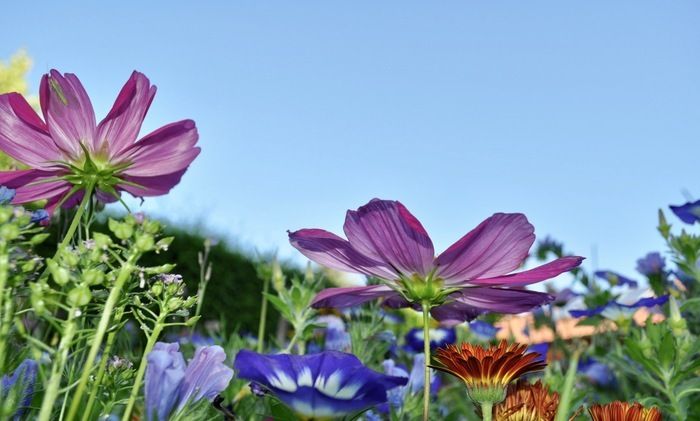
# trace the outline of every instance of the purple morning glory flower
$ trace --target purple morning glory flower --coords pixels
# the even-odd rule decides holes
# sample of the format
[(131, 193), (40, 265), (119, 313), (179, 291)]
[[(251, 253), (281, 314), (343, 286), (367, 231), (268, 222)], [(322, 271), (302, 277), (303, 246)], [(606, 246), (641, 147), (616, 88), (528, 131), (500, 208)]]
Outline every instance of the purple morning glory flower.
[(674, 206), (673, 205), (669, 206), (673, 213), (680, 219), (684, 222), (691, 225), (700, 220), (700, 200), (693, 202), (688, 202), (682, 205)]
[(382, 279), (385, 284), (368, 286), (326, 289), (316, 296), (313, 303), (314, 307), (349, 307), (380, 298), (390, 307), (403, 307), (415, 305), (427, 299), (436, 302), (430, 313), (439, 321), (468, 321), (485, 312), (520, 313), (549, 302), (552, 298), (549, 294), (521, 289), (526, 285), (552, 278), (580, 265), (584, 258), (573, 256), (563, 257), (533, 269), (511, 274), (522, 265), (535, 239), (534, 228), (523, 214), (496, 213), (436, 257), (431, 239), (421, 224), (400, 202), (375, 199), (355, 211), (348, 211), (344, 227), (347, 240), (322, 229), (304, 229), (289, 233), (290, 243), (307, 257), (317, 263), (336, 270), (364, 274)]
[(211, 400), (225, 389), (233, 376), (233, 370), (222, 363), (227, 357), (220, 346), (207, 346), (198, 348), (192, 360), (186, 365), (177, 343), (164, 343), (158, 342), (148, 356), (145, 380), (145, 410), (147, 420), (167, 420), (176, 406), (175, 412), (179, 412), (186, 406), (194, 403), (204, 398)]
[(650, 276), (659, 275), (663, 273), (665, 264), (665, 260), (659, 252), (651, 252), (644, 257), (637, 260), (637, 265), (636, 267), (637, 271), (646, 276)]
[(612, 285), (617, 285), (622, 286), (626, 285), (632, 288), (636, 288), (638, 285), (637, 281), (631, 279), (612, 271), (605, 270), (603, 271), (596, 271), (595, 276), (608, 282)]
[(178, 390), (178, 396), (179, 404), (176, 411), (180, 411), (187, 405), (198, 401), (202, 399), (212, 400), (227, 387), (233, 376), (233, 370), (225, 365), (226, 355), (222, 347), (216, 346), (210, 346), (200, 347), (196, 349), (194, 357), (189, 362), (185, 371), (182, 381)]
[(0, 186), (0, 205), (2, 205), (9, 204), (13, 199), (15, 197), (16, 191), (13, 189), (8, 188), (4, 186)]
[(547, 359), (548, 351), (549, 353), (550, 344), (546, 342), (541, 343), (531, 344), (528, 348), (528, 353), (533, 352), (539, 354), (539, 357), (535, 361), (546, 363)]
[(665, 304), (670, 296), (666, 295), (659, 297), (651, 297), (641, 298), (629, 304), (633, 296), (638, 296), (638, 292), (634, 292), (614, 300), (613, 300), (601, 306), (596, 307), (592, 309), (578, 310), (569, 310), (571, 317), (590, 317), (596, 315), (601, 315), (606, 318), (612, 320), (617, 320), (631, 317), (641, 307), (650, 308)]
[(15, 370), (11, 375), (4, 375), (0, 381), (0, 402), (4, 402), (10, 393), (14, 393), (16, 398), (16, 404), (15, 411), (11, 418), (16, 421), (20, 420), (30, 406), (33, 397), (35, 384), (38, 370), (38, 365), (36, 361), (29, 359), (25, 359)]
[(40, 210), (33, 211), (31, 214), (31, 218), (30, 222), (32, 223), (36, 223), (41, 222), (48, 220), (50, 216), (48, 212), (47, 211), (43, 209), (38, 209)]
[(52, 70), (42, 77), (39, 92), (43, 121), (19, 93), (0, 94), (0, 150), (29, 168), (21, 170), (0, 172), (0, 183), (17, 190), (12, 204), (21, 204), (47, 199), (46, 210), (51, 214), (57, 206), (72, 207), (81, 201), (88, 179), (95, 183), (96, 196), (103, 202), (114, 202), (124, 190), (136, 197), (157, 196), (165, 194), (176, 185), (200, 151), (195, 145), (199, 137), (193, 120), (184, 120), (166, 125), (137, 140), (142, 124), (156, 92), (146, 76), (138, 72), (133, 73), (118, 95), (112, 108), (103, 120), (97, 124), (91, 100), (76, 75)]
[[(456, 339), (456, 332), (454, 328), (430, 328), (430, 348), (433, 349), (455, 343)], [(424, 336), (422, 328), (412, 328), (405, 336), (405, 340), (407, 348), (412, 351), (418, 353), (422, 353), (424, 350)]]
[(237, 355), (234, 364), (239, 378), (259, 383), (300, 416), (317, 419), (340, 416), (358, 412), (388, 401), (387, 391), (407, 383), (407, 378), (385, 375), (366, 368), (355, 355), (333, 351), (307, 355), (289, 355), (285, 354), (265, 355), (242, 349)]
[(479, 339), (483, 341), (489, 341), (495, 338), (500, 328), (497, 327), (487, 322), (479, 320), (475, 320), (469, 323), (470, 332)]

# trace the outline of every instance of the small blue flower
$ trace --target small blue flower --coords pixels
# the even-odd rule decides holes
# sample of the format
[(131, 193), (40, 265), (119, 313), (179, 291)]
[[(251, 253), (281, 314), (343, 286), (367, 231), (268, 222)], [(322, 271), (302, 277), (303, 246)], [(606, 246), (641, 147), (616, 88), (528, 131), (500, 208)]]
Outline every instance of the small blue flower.
[(660, 253), (656, 252), (651, 252), (644, 257), (637, 260), (636, 270), (647, 277), (664, 274), (663, 273), (665, 265), (665, 260)]
[(13, 189), (8, 188), (4, 186), (0, 186), (0, 205), (4, 205), (8, 204), (14, 199), (16, 191)]
[(638, 286), (638, 282), (614, 272), (610, 271), (596, 271), (595, 276), (602, 279), (608, 281), (612, 286), (617, 285), (622, 286), (627, 285), (632, 288), (636, 288)]
[(50, 216), (48, 212), (47, 211), (43, 209), (38, 209), (40, 210), (33, 211), (31, 214), (31, 223), (37, 223), (42, 222), (48, 220)]
[(33, 397), (35, 384), (38, 370), (38, 365), (36, 361), (29, 359), (25, 359), (15, 370), (11, 375), (4, 375), (0, 381), (0, 402), (4, 402), (12, 390), (17, 400), (15, 411), (11, 418), (16, 421), (21, 419), (30, 405)]
[(180, 411), (186, 406), (195, 403), (203, 398), (211, 400), (218, 394), (225, 389), (233, 376), (233, 370), (222, 363), (227, 357), (220, 346), (207, 346), (198, 348), (190, 363), (186, 365), (177, 343), (164, 343), (158, 342), (148, 356), (145, 378), (145, 408), (147, 420), (163, 421), (168, 419), (177, 403), (176, 413)]
[(483, 341), (489, 341), (495, 338), (500, 328), (493, 325), (487, 322), (479, 320), (476, 320), (469, 323), (470, 331), (479, 339)]
[(226, 355), (222, 347), (218, 346), (204, 346), (196, 349), (194, 356), (188, 364), (178, 391), (178, 398), (179, 404), (175, 412), (181, 411), (186, 405), (195, 403), (202, 399), (212, 400), (227, 387), (233, 376), (233, 370), (225, 365)]
[(616, 382), (615, 376), (612, 370), (606, 365), (592, 358), (584, 358), (579, 363), (578, 368), (578, 372), (582, 374), (594, 384), (603, 387), (613, 386)]
[(288, 355), (284, 354), (264, 355), (243, 349), (236, 356), (234, 366), (240, 378), (259, 383), (300, 416), (310, 418), (330, 418), (355, 413), (388, 401), (387, 391), (406, 384), (409, 379), (402, 377), (388, 376), (374, 371), (364, 366), (354, 355), (333, 351), (307, 355)]
[(672, 212), (680, 219), (685, 223), (691, 225), (700, 220), (700, 200), (693, 202), (688, 202), (682, 205), (674, 206), (673, 205), (669, 206)]
[(631, 304), (625, 304), (629, 301), (623, 297), (592, 309), (580, 310), (569, 310), (571, 317), (590, 317), (599, 314), (608, 319), (613, 320), (625, 319), (630, 317), (635, 313), (637, 309), (644, 307), (649, 308), (664, 304), (668, 301), (669, 295), (664, 295), (660, 297), (649, 297), (639, 299)]
[(533, 344), (528, 347), (528, 352), (534, 352), (540, 355), (535, 361), (546, 363), (547, 359), (548, 351), (549, 353), (550, 344), (546, 342), (541, 343)]
[[(433, 349), (455, 343), (456, 339), (456, 332), (454, 328), (435, 328), (429, 330), (430, 342), (430, 348)], [(424, 352), (424, 337), (422, 328), (413, 328), (406, 334), (405, 339), (406, 345), (409, 350), (418, 353)]]

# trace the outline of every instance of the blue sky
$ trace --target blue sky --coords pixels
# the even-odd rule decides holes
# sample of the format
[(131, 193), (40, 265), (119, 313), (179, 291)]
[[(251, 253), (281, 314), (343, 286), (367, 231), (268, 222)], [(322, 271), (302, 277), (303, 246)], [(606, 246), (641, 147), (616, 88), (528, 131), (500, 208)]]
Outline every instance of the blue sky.
[(143, 132), (184, 117), (196, 119), (203, 152), (170, 196), (148, 200), (142, 208), (178, 221), (202, 225), (251, 249), (273, 251), (302, 261), (286, 242), (286, 229), (321, 227), (340, 232), (346, 208), (354, 208), (374, 197), (400, 199), (427, 227), (438, 249), (444, 248), (493, 212), (526, 212), (540, 237), (550, 233), (578, 254), (591, 257), (586, 264), (633, 274), (636, 257), (663, 246), (655, 229), (657, 208), (685, 201), (683, 190), (699, 196), (700, 129), (700, 3), (691, 1), (485, 2), (212, 2), (196, 8), (183, 2), (120, 2), (113, 8), (78, 2), (3, 5), (0, 21), (0, 56), (5, 58), (22, 46), (35, 60), (30, 82), (35, 91), (41, 74), (51, 68), (78, 74), (92, 97), (99, 117), (104, 115), (133, 68), (144, 71), (159, 88)]

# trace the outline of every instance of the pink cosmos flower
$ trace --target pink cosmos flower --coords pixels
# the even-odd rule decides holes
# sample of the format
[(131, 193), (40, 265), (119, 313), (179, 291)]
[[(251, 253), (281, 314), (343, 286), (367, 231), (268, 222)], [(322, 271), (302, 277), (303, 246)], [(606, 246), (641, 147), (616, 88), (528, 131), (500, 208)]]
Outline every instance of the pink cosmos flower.
[(99, 199), (106, 202), (116, 201), (123, 190), (137, 197), (156, 196), (165, 194), (178, 183), (189, 165), (201, 151), (195, 145), (199, 137), (193, 120), (184, 120), (166, 125), (137, 140), (138, 133), (156, 91), (146, 76), (138, 72), (133, 73), (122, 89), (107, 116), (98, 124), (89, 98), (76, 75), (52, 70), (41, 79), (40, 98), (43, 121), (19, 93), (0, 94), (0, 149), (29, 169), (0, 172), (0, 184), (17, 190), (12, 203), (20, 204), (47, 199), (46, 209), (51, 212), (58, 206), (69, 207), (78, 203), (90, 185)]
[(384, 284), (367, 286), (325, 289), (316, 296), (313, 303), (314, 307), (345, 307), (360, 304), (373, 299), (382, 298), (387, 305), (395, 307), (414, 306), (429, 301), (432, 316), (439, 321), (468, 321), (485, 312), (520, 313), (551, 301), (554, 297), (546, 293), (524, 290), (524, 286), (551, 278), (577, 267), (584, 258), (575, 256), (563, 257), (538, 267), (517, 273), (510, 273), (522, 265), (535, 239), (534, 228), (523, 214), (497, 213), (488, 218), (436, 257), (431, 239), (421, 224), (400, 202), (375, 199), (357, 210), (347, 212), (344, 228), (347, 240), (322, 229), (304, 229), (289, 233), (290, 243), (308, 258), (321, 265), (337, 270), (362, 274), (382, 279)]

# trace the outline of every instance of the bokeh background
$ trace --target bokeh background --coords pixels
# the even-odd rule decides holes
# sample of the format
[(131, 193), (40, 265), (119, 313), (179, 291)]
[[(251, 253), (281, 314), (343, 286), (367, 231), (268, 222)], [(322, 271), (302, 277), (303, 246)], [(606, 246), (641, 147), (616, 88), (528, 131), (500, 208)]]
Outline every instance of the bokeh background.
[(288, 245), (285, 230), (317, 226), (340, 232), (346, 208), (354, 208), (374, 197), (401, 199), (424, 224), (441, 250), (493, 212), (526, 212), (541, 237), (548, 234), (565, 243), (569, 251), (588, 256), (588, 269), (614, 267), (623, 273), (633, 273), (636, 258), (661, 247), (661, 240), (653, 228), (659, 208), (693, 198), (700, 153), (700, 31), (698, 2), (600, 1), (565, 3), (554, 1), (482, 3), (478, 2), (254, 2), (123, 1), (111, 4), (70, 1), (27, 3), (15, 1), (0, 6), (0, 57), (7, 58), (23, 47), (35, 62), (28, 76), (30, 93), (36, 93), (40, 76), (51, 68), (78, 74), (92, 97), (99, 118), (105, 114), (132, 69), (144, 71), (159, 88), (143, 132), (184, 117), (197, 120), (202, 152), (178, 187), (166, 197), (130, 202), (133, 207), (226, 240), (245, 253), (274, 253), (299, 267), (305, 260)]

